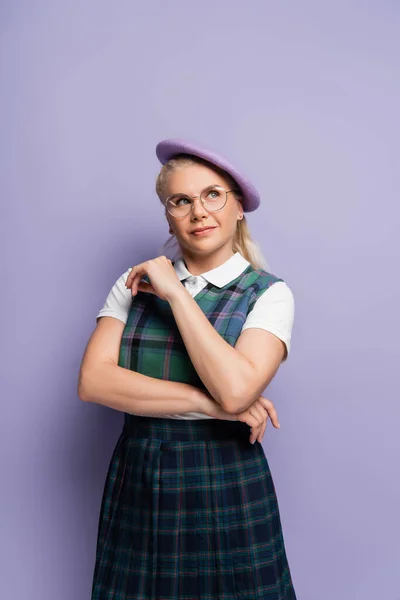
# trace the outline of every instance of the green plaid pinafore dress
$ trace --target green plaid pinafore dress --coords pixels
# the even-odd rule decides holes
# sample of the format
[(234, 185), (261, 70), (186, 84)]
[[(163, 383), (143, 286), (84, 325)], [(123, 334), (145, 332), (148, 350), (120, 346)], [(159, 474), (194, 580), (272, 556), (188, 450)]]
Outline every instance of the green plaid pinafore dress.
[[(249, 442), (250, 428), (245, 423), (206, 418), (197, 420), (147, 417), (125, 414), (124, 427), (114, 449), (106, 478), (100, 512), (92, 594), (92, 600), (296, 600), (285, 549), (277, 499), (268, 463), (261, 444)], [(168, 303), (151, 294), (139, 292), (133, 300), (121, 341), (119, 365), (156, 378), (187, 383), (205, 389), (188, 355)], [(241, 275), (221, 289), (209, 283), (194, 298), (214, 327), (229, 344), (234, 346), (247, 316), (260, 294), (279, 279), (261, 269), (256, 271), (250, 264)]]

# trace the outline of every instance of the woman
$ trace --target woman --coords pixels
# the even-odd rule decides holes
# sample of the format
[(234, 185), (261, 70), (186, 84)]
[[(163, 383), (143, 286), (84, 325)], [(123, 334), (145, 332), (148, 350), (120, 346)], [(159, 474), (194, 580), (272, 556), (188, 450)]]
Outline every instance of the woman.
[(129, 600), (296, 599), (286, 555), (276, 494), (268, 464), (261, 443), (269, 415), (275, 427), (279, 426), (273, 403), (260, 395), (273, 378), (281, 362), (287, 359), (294, 313), (293, 295), (285, 282), (262, 268), (243, 215), (258, 208), (260, 197), (252, 184), (220, 155), (180, 140), (163, 140), (155, 150), (162, 165), (155, 188), (165, 211), (165, 216), (181, 254), (172, 262), (163, 255), (131, 267), (116, 281), (97, 317), (98, 323), (88, 343), (81, 365), (78, 392), (81, 399), (109, 406), (125, 413), (124, 427), (114, 449), (106, 479), (100, 513), (92, 600)]

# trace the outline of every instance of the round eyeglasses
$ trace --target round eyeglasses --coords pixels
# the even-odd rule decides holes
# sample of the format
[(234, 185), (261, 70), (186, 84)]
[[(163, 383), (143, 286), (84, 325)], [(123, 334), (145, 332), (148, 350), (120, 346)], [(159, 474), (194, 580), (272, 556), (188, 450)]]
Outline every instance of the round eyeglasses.
[(225, 190), (222, 186), (214, 185), (204, 189), (199, 196), (191, 196), (181, 193), (173, 194), (166, 199), (164, 203), (167, 210), (171, 215), (177, 218), (181, 218), (187, 216), (191, 211), (194, 205), (194, 198), (199, 197), (200, 200), (204, 208), (209, 212), (213, 212), (221, 210), (226, 204), (229, 192), (235, 192), (239, 193), (239, 189)]

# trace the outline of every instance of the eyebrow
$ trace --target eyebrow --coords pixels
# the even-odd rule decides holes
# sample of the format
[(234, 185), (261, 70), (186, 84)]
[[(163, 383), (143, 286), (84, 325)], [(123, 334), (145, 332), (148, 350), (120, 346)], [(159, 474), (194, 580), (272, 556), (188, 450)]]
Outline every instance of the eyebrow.
[[(224, 189), (226, 188), (220, 184), (214, 183), (215, 184), (210, 184), (206, 186), (202, 189), (200, 193), (206, 189), (216, 187), (216, 186), (221, 187)], [(186, 195), (184, 196), (193, 197), (188, 194), (189, 193), (181, 192), (175, 192), (177, 193), (168, 194), (170, 195), (166, 197), (172, 197), (178, 195)], [(198, 194), (194, 195), (197, 196)]]

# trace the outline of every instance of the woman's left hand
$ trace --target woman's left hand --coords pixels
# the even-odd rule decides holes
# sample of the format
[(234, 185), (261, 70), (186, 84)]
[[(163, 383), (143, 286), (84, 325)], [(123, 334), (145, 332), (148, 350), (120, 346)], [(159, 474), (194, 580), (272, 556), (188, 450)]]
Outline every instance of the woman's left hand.
[[(144, 262), (132, 267), (132, 269), (128, 276), (125, 284), (126, 288), (131, 288), (132, 296), (136, 295), (138, 291), (148, 292), (156, 295), (162, 299), (168, 301), (176, 294), (181, 292), (184, 287), (180, 281), (170, 260), (163, 255)], [(141, 279), (145, 275), (147, 275), (151, 283), (142, 282)]]

